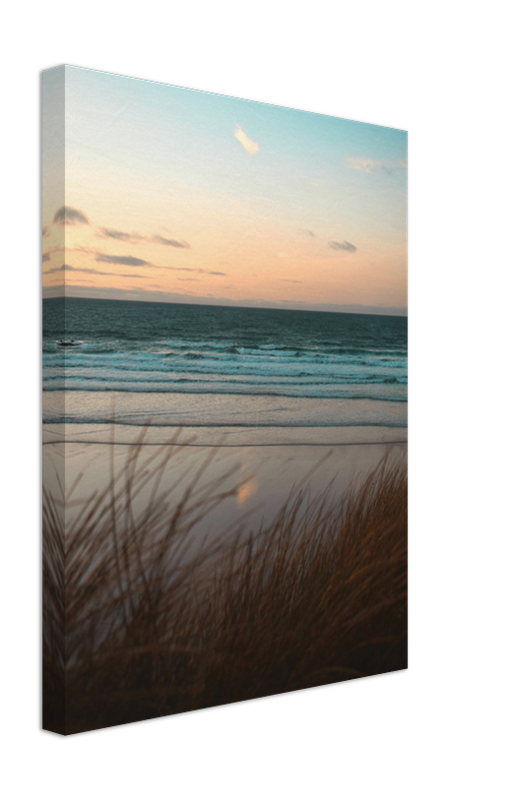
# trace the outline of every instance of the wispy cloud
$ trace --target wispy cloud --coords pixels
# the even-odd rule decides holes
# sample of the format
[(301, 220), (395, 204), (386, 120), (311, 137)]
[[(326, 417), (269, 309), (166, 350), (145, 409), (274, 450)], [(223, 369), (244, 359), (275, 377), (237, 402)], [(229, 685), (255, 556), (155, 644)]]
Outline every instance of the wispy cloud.
[[(156, 265), (144, 259), (131, 256), (115, 255), (111, 255), (96, 251), (89, 248), (79, 247), (71, 249), (74, 252), (81, 252), (95, 256), (95, 261), (101, 263), (126, 266), (131, 267), (148, 267), (159, 270), (193, 273), (201, 275), (221, 276), (223, 277), (228, 274), (221, 271), (208, 270), (200, 268)], [(147, 277), (139, 275), (102, 272), (96, 269), (76, 268), (69, 265), (64, 266), (47, 271), (45, 274), (68, 270), (76, 272), (86, 272), (90, 274), (101, 275), (112, 275), (122, 277)], [(51, 248), (48, 252), (43, 254), (43, 262), (48, 261), (53, 251), (59, 250), (62, 248)], [(103, 229), (119, 235), (110, 237), (124, 241), (121, 237), (123, 233), (119, 231), (110, 231), (110, 229)], [(177, 246), (188, 246), (183, 243)], [(171, 241), (164, 239), (165, 243)], [(125, 234), (127, 237), (131, 234)]]
[(349, 168), (366, 173), (373, 173), (377, 171), (382, 171), (390, 175), (394, 169), (407, 169), (407, 159), (391, 160), (383, 160), (364, 157), (353, 157), (351, 156), (346, 158), (346, 163)]
[(350, 243), (345, 240), (342, 243), (334, 241), (329, 241), (329, 247), (337, 251), (345, 251), (351, 253), (357, 252), (357, 247)]
[(236, 124), (236, 129), (234, 133), (235, 138), (239, 141), (247, 152), (252, 155), (256, 154), (259, 150), (259, 146), (256, 142), (249, 138), (245, 132), (240, 125)]
[(55, 214), (53, 222), (60, 225), (90, 224), (86, 215), (80, 210), (67, 206), (62, 206)]
[(171, 271), (188, 272), (199, 274), (219, 276), (226, 276), (227, 274), (223, 272), (207, 270), (199, 268), (181, 267), (168, 267), (155, 267), (158, 269), (162, 269)]
[(136, 244), (141, 241), (150, 241), (156, 244), (178, 248), (190, 249), (190, 245), (184, 241), (179, 241), (175, 239), (169, 239), (160, 235), (144, 236), (137, 233), (129, 233), (107, 228), (100, 228), (99, 236), (112, 239), (118, 241)]
[(118, 241), (126, 242), (135, 243), (144, 239), (145, 238), (135, 233), (128, 233), (124, 232), (106, 228), (101, 228), (100, 231), (102, 236), (107, 238), (111, 238)]
[(44, 226), (42, 229), (42, 236), (43, 238), (46, 237), (49, 231), (49, 226)]
[(127, 266), (153, 266), (148, 261), (130, 256), (119, 256), (109, 255), (101, 253), (96, 253), (96, 261), (98, 262), (122, 265)]
[(227, 273), (198, 268), (186, 267), (164, 266), (157, 265), (142, 259), (136, 258), (132, 256), (123, 256), (109, 255), (102, 253), (96, 253), (96, 262), (136, 267), (137, 266), (146, 266), (154, 269), (170, 271), (187, 272), (197, 274), (221, 276), (225, 276)]
[(95, 272), (95, 270), (91, 270), (83, 269), (85, 270), (76, 269), (70, 265), (62, 264), (62, 266), (53, 268), (44, 272), (45, 276), (46, 275), (59, 272), (69, 271), (90, 272)]
[(375, 159), (359, 157), (346, 157), (346, 163), (349, 168), (362, 172), (371, 173), (381, 168), (383, 162)]
[(159, 235), (152, 236), (152, 242), (163, 245), (168, 246), (179, 248), (185, 248), (189, 250), (190, 246), (187, 242), (183, 242), (172, 239), (167, 239)]
[(124, 274), (108, 272), (105, 272), (90, 268), (77, 268), (67, 264), (64, 264), (60, 267), (47, 270), (44, 274), (46, 275), (61, 272), (71, 272), (82, 273), (105, 276), (113, 277), (136, 278), (143, 278), (147, 276), (132, 274)]
[(312, 230), (308, 229), (300, 229), (300, 232), (312, 238), (315, 238), (315, 234)]
[[(82, 246), (77, 246), (72, 248), (70, 247), (62, 248), (58, 248), (59, 252), (63, 252), (65, 248), (65, 253), (71, 252), (75, 252), (89, 255), (93, 255), (98, 252), (96, 249), (88, 247)], [(57, 249), (55, 247), (55, 252)]]

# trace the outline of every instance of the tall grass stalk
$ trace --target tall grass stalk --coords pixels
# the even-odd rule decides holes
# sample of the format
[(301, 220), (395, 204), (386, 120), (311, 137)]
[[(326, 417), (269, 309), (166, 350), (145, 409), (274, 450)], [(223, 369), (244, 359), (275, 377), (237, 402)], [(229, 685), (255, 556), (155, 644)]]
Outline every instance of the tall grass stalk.
[[(407, 479), (405, 463), (388, 453), (373, 471), (353, 483), (338, 501), (331, 486), (313, 496), (306, 487), (292, 492), (274, 521), (248, 532), (222, 531), (213, 539), (201, 539), (194, 534), (197, 524), (239, 488), (227, 489), (231, 473), (205, 479), (214, 453), (194, 475), (183, 471), (168, 489), (160, 490), (165, 469), (179, 448), (170, 447), (146, 457), (141, 440), (111, 484), (84, 502), (73, 499), (76, 486), (61, 501), (44, 493), (43, 727), (66, 734), (276, 694), (405, 668), (407, 664)], [(151, 495), (142, 512), (134, 513), (136, 497), (149, 487)], [(64, 526), (62, 506), (73, 509), (73, 520)]]

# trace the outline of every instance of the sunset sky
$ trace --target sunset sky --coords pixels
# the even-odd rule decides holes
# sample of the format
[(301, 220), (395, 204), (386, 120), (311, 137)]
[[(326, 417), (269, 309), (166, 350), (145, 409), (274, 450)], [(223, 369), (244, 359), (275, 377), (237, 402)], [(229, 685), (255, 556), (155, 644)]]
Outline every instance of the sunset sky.
[[(43, 296), (75, 296), (324, 309), (407, 313), (407, 133), (398, 130), (71, 67), (62, 67), (43, 72)], [(65, 197), (61, 187), (63, 171), (63, 99), (65, 95)]]

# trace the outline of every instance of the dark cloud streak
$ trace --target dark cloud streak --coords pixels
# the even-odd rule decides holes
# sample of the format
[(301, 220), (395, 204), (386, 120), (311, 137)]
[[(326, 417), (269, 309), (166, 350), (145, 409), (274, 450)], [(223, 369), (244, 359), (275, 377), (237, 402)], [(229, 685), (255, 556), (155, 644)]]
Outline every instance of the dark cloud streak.
[(96, 253), (96, 261), (104, 263), (117, 264), (127, 266), (153, 266), (150, 262), (130, 256), (114, 256), (101, 253)]
[(134, 233), (131, 234), (124, 232), (106, 228), (101, 228), (100, 230), (103, 237), (111, 238), (118, 241), (134, 243), (144, 240), (144, 238), (138, 234)]
[(151, 240), (155, 243), (163, 245), (177, 248), (181, 248), (190, 249), (190, 245), (186, 242), (180, 242), (176, 240), (171, 239), (167, 239), (159, 235), (153, 235)]
[(76, 268), (70, 265), (64, 264), (60, 267), (47, 270), (44, 274), (46, 275), (59, 272), (75, 272), (82, 273), (112, 277), (135, 278), (145, 278), (146, 276), (134, 274), (123, 274), (111, 272), (105, 272), (88, 268)]
[(219, 276), (226, 276), (227, 273), (217, 271), (205, 270), (200, 268), (170, 267), (159, 267), (157, 268), (173, 271), (179, 271), (192, 272), (197, 274), (201, 274)]
[(137, 243), (141, 241), (150, 241), (153, 243), (176, 248), (186, 249), (190, 249), (190, 245), (186, 242), (173, 239), (168, 239), (159, 235), (153, 235), (149, 237), (140, 235), (136, 233), (129, 233), (107, 228), (100, 228), (100, 232), (98, 235), (118, 241), (133, 243)]
[(357, 251), (357, 247), (350, 243), (345, 240), (343, 243), (338, 242), (334, 241), (329, 241), (329, 247), (334, 250), (339, 251), (345, 251), (350, 253), (354, 253)]
[(84, 224), (89, 225), (89, 221), (86, 215), (80, 210), (67, 206), (62, 206), (55, 214), (53, 222), (60, 225), (67, 225)]

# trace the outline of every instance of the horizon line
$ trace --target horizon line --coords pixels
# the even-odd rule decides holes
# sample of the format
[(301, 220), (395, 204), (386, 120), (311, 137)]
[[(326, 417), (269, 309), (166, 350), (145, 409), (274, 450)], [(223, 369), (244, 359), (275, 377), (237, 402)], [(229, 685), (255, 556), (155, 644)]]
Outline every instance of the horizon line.
[[(281, 305), (267, 301), (256, 301), (244, 300), (236, 302), (227, 298), (218, 298), (214, 303), (214, 298), (194, 298), (185, 296), (178, 298), (147, 299), (136, 297), (101, 297), (90, 295), (56, 293), (70, 287), (61, 286), (59, 287), (46, 287), (46, 295), (43, 287), (43, 300), (60, 299), (75, 299), (126, 302), (135, 302), (161, 304), (190, 305), (227, 308), (250, 308), (271, 310), (294, 311), (306, 311), (318, 313), (330, 313), (361, 314), (375, 316), (399, 316), (408, 318), (408, 309), (403, 307), (392, 307), (372, 306), (357, 304), (314, 304), (314, 307), (304, 307), (296, 301), (288, 301), (288, 305)], [(128, 293), (128, 290), (117, 290), (118, 293)], [(55, 293), (47, 294), (48, 289), (53, 290)]]

